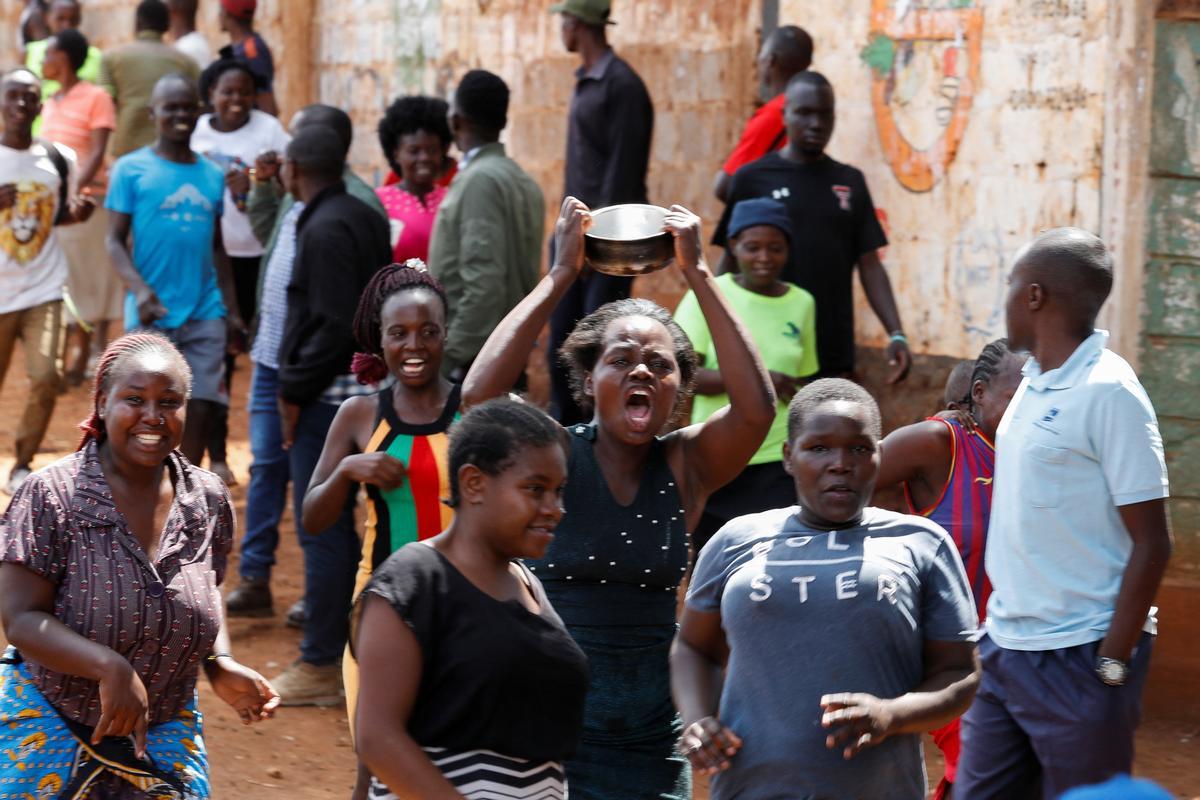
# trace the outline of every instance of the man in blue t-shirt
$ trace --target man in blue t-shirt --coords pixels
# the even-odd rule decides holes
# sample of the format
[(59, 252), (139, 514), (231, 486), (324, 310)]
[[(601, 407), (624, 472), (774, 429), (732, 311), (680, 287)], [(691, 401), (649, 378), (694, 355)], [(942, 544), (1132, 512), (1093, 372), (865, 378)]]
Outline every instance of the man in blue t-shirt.
[[(181, 75), (167, 75), (158, 81), (151, 98), (151, 113), (157, 128), (157, 141), (119, 159), (112, 170), (106, 205), (111, 214), (106, 244), (112, 261), (128, 290), (125, 308), (126, 328), (155, 328), (169, 336), (186, 358), (194, 377), (181, 451), (196, 464), (204, 453), (205, 434), (216, 404), (229, 404), (222, 374), (228, 329), (244, 330), (233, 296), (232, 274), (217, 222), (222, 210), (224, 175), (219, 167), (189, 149), (200, 108), (196, 87)], [(128, 247), (132, 231), (133, 248)]]

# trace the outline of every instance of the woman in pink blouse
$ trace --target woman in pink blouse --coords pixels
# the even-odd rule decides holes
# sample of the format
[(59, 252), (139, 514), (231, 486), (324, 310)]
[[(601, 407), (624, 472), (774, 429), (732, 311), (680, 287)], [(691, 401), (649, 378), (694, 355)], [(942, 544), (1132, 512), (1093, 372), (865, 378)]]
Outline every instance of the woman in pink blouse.
[(400, 180), (396, 183), (375, 189), (389, 215), (394, 262), (403, 263), (411, 258), (427, 259), (430, 238), (435, 217), (446, 191), (438, 182), (451, 140), (447, 117), (448, 105), (440, 99), (422, 96), (412, 96), (399, 98), (389, 107), (377, 131), (386, 158)]

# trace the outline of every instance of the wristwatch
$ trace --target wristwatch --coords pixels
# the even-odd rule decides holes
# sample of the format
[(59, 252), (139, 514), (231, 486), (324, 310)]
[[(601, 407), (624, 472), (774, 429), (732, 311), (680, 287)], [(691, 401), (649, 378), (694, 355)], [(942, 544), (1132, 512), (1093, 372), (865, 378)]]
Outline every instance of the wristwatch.
[(1100, 680), (1107, 685), (1115, 687), (1122, 686), (1126, 681), (1128, 674), (1128, 666), (1123, 662), (1117, 659), (1102, 656), (1097, 658), (1095, 666), (1095, 673)]

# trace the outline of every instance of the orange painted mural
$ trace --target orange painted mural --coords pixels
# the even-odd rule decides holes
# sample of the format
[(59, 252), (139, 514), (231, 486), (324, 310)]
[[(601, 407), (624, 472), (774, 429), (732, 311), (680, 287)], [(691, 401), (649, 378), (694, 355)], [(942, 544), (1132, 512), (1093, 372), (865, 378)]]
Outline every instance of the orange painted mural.
[(971, 0), (872, 0), (869, 43), (861, 52), (862, 60), (872, 69), (872, 101), (880, 142), (897, 180), (906, 188), (917, 193), (931, 190), (953, 162), (964, 133), (979, 77), (984, 11)]

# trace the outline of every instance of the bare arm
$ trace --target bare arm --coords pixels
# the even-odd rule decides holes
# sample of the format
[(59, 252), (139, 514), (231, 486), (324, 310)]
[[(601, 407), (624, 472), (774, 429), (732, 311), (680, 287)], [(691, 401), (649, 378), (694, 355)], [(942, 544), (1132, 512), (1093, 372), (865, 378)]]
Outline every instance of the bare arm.
[(81, 191), (91, 184), (103, 163), (108, 143), (112, 130), (107, 128), (100, 128), (90, 131), (90, 141), (91, 151), (89, 156), (79, 167), (77, 182), (78, 189)]
[(432, 762), (407, 730), (407, 723), (416, 701), (422, 672), (420, 643), (395, 610), (382, 598), (366, 594), (354, 652), (360, 667), (360, 680), (355, 737), (359, 758), (371, 773), (403, 800), (462, 800), (462, 797)]
[(952, 434), (944, 423), (926, 420), (895, 430), (880, 442), (880, 464), (875, 491), (884, 490), (902, 483), (908, 483), (918, 505), (929, 505), (924, 500), (932, 500), (931, 495), (936, 495), (948, 480), (953, 450)]
[(1173, 545), (1167, 520), (1165, 500), (1157, 499), (1118, 507), (1118, 512), (1133, 542), (1133, 548), (1123, 575), (1112, 620), (1097, 654), (1129, 663), (1170, 557)]
[(258, 109), (273, 116), (278, 116), (278, 108), (276, 100), (272, 91), (259, 91), (256, 96), (256, 104)]
[(742, 743), (736, 733), (723, 725), (717, 717), (729, 651), (719, 612), (703, 612), (686, 606), (680, 622), (680, 629), (672, 645), (670, 657), (672, 693), (676, 705), (680, 710), (684, 725), (684, 733), (681, 739), (682, 748), (695, 768), (706, 774), (714, 774), (730, 767), (729, 759), (735, 755)]
[(148, 716), (148, 699), (145, 687), (130, 663), (113, 650), (90, 640), (69, 628), (53, 615), (56, 590), (55, 584), (19, 564), (4, 563), (0, 565), (0, 623), (9, 642), (25, 656), (55, 672), (81, 677), (99, 683), (102, 713), (91, 742), (97, 743), (106, 736), (135, 736), (137, 752), (144, 755)]
[(362, 453), (356, 435), (361, 428), (372, 424), (374, 407), (377, 401), (374, 396), (352, 398), (341, 405), (332, 423), (303, 501), (302, 521), (305, 531), (311, 534), (319, 534), (334, 524), (345, 506), (347, 499), (358, 483), (371, 483), (386, 489), (398, 488), (403, 483), (405, 472), (403, 463), (386, 453)]
[(732, 180), (732, 176), (725, 172), (723, 168), (716, 173), (714, 178), (713, 191), (717, 199), (723, 203), (727, 203)]
[(736, 476), (762, 443), (774, 419), (776, 398), (772, 383), (751, 336), (730, 308), (702, 257), (699, 218), (680, 206), (673, 206), (666, 223), (676, 240), (676, 261), (699, 305), (708, 327), (731, 405), (718, 411), (705, 422), (669, 434), (668, 441), (678, 441), (683, 453), (682, 465), (688, 477), (687, 490), (692, 499), (703, 498)]
[(223, 244), (223, 236), (219, 218), (214, 225), (213, 254), (214, 265), (218, 283), (226, 309), (226, 319), (231, 333), (245, 334), (246, 330), (245, 323), (241, 320), (233, 275), (232, 266)]
[[(876, 251), (872, 250), (860, 256), (858, 263), (860, 280), (868, 301), (879, 320), (889, 334), (900, 332), (903, 330), (890, 281)], [(887, 380), (889, 384), (900, 382), (906, 377), (911, 366), (911, 356), (906, 342), (899, 340), (891, 340), (887, 349), (890, 364), (893, 368)]]
[(503, 394), (512, 388), (528, 361), (529, 354), (559, 301), (577, 278), (583, 265), (583, 234), (592, 221), (586, 205), (572, 197), (564, 199), (556, 230), (556, 259), (548, 273), (523, 300), (514, 307), (495, 328), (476, 357), (463, 382), (462, 406), (464, 410), (472, 406)]
[(920, 733), (941, 727), (962, 714), (971, 703), (979, 682), (980, 670), (973, 642), (945, 642), (926, 639), (924, 643), (924, 676), (922, 682), (912, 690), (896, 698), (882, 699), (869, 694), (853, 693), (826, 695), (820, 700), (823, 709), (822, 726), (829, 730), (826, 745), (831, 749), (842, 747), (844, 757), (848, 759), (864, 748), (875, 745), (894, 735)]

